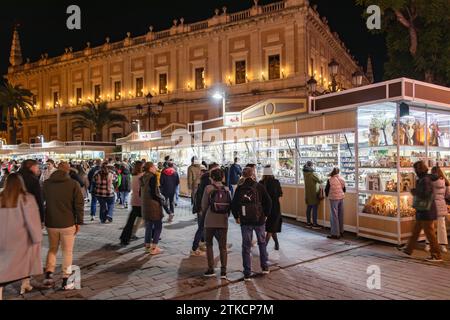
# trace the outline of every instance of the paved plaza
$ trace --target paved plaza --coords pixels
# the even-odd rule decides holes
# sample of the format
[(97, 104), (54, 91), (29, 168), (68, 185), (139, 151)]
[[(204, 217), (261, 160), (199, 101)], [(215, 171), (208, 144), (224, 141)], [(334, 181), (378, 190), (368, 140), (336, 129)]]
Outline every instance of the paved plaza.
[[(127, 247), (120, 247), (118, 239), (129, 211), (117, 208), (113, 224), (103, 225), (96, 221), (91, 223), (88, 214), (75, 243), (74, 264), (80, 266), (82, 271), (82, 290), (64, 292), (52, 289), (35, 290), (22, 297), (18, 296), (18, 284), (5, 287), (4, 299), (48, 300), (71, 299), (123, 300), (136, 299), (152, 300), (167, 299), (234, 299), (292, 299), (299, 300), (324, 299), (450, 299), (450, 255), (444, 255), (445, 262), (440, 264), (424, 262), (425, 252), (418, 250), (413, 258), (403, 257), (391, 246), (348, 235), (341, 241), (328, 240), (324, 231), (313, 231), (294, 221), (286, 219), (280, 237), (281, 251), (273, 251), (273, 241), (269, 246), (271, 273), (267, 276), (259, 275), (258, 248), (253, 248), (255, 277), (252, 282), (244, 282), (241, 261), (241, 237), (239, 227), (230, 218), (229, 242), (232, 246), (229, 253), (228, 282), (218, 278), (206, 279), (201, 276), (206, 269), (206, 257), (190, 257), (190, 250), (196, 227), (195, 216), (191, 213), (189, 203), (183, 199), (176, 210), (176, 220), (171, 224), (164, 224), (161, 245), (164, 252), (157, 256), (146, 255), (143, 246), (143, 228), (138, 233), (139, 239)], [(381, 275), (381, 289), (368, 289), (367, 282), (370, 275), (366, 272), (370, 266), (380, 267)], [(47, 251), (47, 237), (44, 236), (43, 260)], [(37, 277), (32, 283), (38, 288), (42, 277)], [(220, 267), (217, 247), (215, 247), (217, 267)]]

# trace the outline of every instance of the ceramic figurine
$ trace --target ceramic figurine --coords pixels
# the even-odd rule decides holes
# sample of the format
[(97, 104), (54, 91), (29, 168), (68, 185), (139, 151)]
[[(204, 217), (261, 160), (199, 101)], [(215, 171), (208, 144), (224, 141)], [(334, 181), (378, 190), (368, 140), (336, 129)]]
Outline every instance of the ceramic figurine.
[(417, 120), (416, 120), (411, 127), (413, 130), (413, 135), (412, 139), (413, 141), (413, 145), (424, 145), (425, 143), (425, 125), (419, 122), (421, 121)]
[(433, 122), (429, 127), (430, 131), (429, 145), (432, 146), (439, 146), (439, 140), (441, 135), (438, 123), (437, 122)]

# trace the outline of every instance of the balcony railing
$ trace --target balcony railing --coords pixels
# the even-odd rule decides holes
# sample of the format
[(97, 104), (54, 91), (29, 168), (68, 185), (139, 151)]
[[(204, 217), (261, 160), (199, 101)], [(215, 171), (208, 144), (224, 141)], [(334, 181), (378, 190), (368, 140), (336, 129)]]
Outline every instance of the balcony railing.
[(230, 15), (230, 20), (231, 22), (235, 22), (243, 20), (250, 18), (251, 14), (251, 10), (247, 10), (245, 11), (244, 11), (236, 13)]
[(170, 36), (170, 30), (163, 30), (165, 31), (156, 32), (155, 35), (155, 39), (161, 39), (166, 38)]
[(264, 14), (279, 11), (285, 9), (285, 2), (279, 2), (267, 5), (266, 5), (262, 7), (262, 11)]
[(190, 31), (196, 31), (204, 29), (207, 29), (209, 25), (208, 26), (208, 21), (202, 21), (202, 22), (191, 24), (190, 25)]

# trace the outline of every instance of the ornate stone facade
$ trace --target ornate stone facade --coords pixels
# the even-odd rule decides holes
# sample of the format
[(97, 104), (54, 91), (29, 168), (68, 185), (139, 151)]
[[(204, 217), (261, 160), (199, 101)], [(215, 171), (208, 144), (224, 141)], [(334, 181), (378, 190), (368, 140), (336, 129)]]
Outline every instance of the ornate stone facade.
[[(287, 0), (261, 7), (256, 0), (252, 8), (245, 11), (229, 14), (225, 8), (217, 10), (212, 18), (198, 23), (186, 24), (183, 18), (174, 21), (171, 29), (157, 32), (151, 27), (146, 35), (133, 38), (129, 32), (123, 41), (111, 44), (108, 37), (103, 45), (93, 48), (89, 42), (84, 50), (76, 52), (66, 47), (64, 55), (50, 59), (45, 53), (38, 62), (22, 64), (17, 55), (9, 71), (7, 77), (10, 82), (22, 85), (34, 92), (37, 110), (33, 118), (26, 122), (18, 137), (23, 142), (33, 142), (37, 134), (43, 134), (46, 140), (92, 140), (90, 131), (73, 131), (71, 117), (62, 114), (80, 108), (82, 103), (88, 100), (102, 99), (110, 102), (110, 107), (119, 110), (131, 120), (137, 117), (137, 105), (146, 103), (145, 94), (150, 93), (154, 96), (153, 103), (164, 102), (164, 110), (158, 119), (145, 118), (141, 123), (142, 130), (155, 129), (164, 127), (171, 123), (191, 123), (195, 121), (215, 118), (221, 115), (222, 103), (211, 99), (211, 93), (219, 84), (226, 87), (227, 97), (227, 111), (239, 111), (259, 101), (276, 97), (307, 97), (306, 83), (313, 73), (320, 85), (327, 88), (329, 80), (328, 63), (334, 58), (341, 65), (338, 80), (346, 88), (350, 88), (352, 73), (360, 68), (336, 34), (331, 32), (325, 18), (321, 18), (316, 9), (309, 6), (308, 0)], [(120, 128), (111, 129), (104, 133), (105, 139), (111, 140), (129, 134), (131, 126), (127, 124)], [(18, 47), (18, 34), (14, 38)]]

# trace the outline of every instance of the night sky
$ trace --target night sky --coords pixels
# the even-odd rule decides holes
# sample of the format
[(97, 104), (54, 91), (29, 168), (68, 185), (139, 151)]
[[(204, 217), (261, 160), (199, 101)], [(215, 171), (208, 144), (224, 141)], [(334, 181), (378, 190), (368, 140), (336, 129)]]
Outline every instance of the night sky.
[[(155, 31), (171, 28), (173, 19), (184, 17), (186, 23), (192, 23), (212, 17), (216, 8), (227, 7), (229, 12), (233, 12), (250, 8), (253, 4), (253, 0), (156, 0), (121, 2), (117, 2), (94, 0), (86, 1), (68, 0), (40, 0), (38, 1), (3, 1), (0, 13), (0, 74), (5, 75), (7, 71), (12, 35), (12, 30), (15, 23), (20, 23), (20, 36), (23, 57), (36, 61), (42, 53), (47, 52), (51, 57), (63, 54), (64, 48), (72, 46), (75, 52), (86, 47), (86, 42), (91, 42), (91, 46), (96, 46), (104, 43), (106, 35), (110, 37), (112, 42), (123, 40), (127, 32), (131, 32), (133, 36), (144, 35), (148, 30), (148, 26), (153, 25)], [(376, 36), (369, 34), (362, 16), (365, 8), (356, 6), (353, 0), (311, 0), (311, 4), (317, 4), (320, 13), (328, 18), (332, 30), (337, 32), (360, 63), (365, 67), (368, 55), (373, 57), (376, 81), (381, 81), (383, 76), (383, 65), (386, 59), (386, 52), (383, 36)], [(82, 31), (69, 31), (66, 27), (66, 8), (73, 3), (81, 6), (82, 16)], [(262, 5), (278, 1), (264, 0), (259, 0)]]

